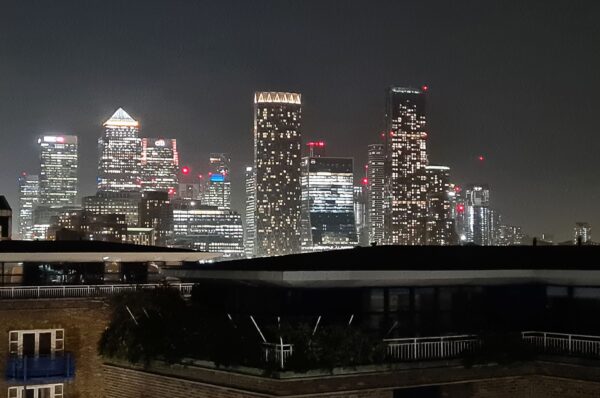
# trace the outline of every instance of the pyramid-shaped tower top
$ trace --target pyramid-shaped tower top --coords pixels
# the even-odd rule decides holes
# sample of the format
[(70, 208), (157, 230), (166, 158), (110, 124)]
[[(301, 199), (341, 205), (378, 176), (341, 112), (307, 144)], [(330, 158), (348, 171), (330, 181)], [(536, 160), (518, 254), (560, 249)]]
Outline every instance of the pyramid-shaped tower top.
[(119, 126), (138, 127), (139, 125), (138, 121), (134, 120), (121, 106), (104, 124), (104, 126)]

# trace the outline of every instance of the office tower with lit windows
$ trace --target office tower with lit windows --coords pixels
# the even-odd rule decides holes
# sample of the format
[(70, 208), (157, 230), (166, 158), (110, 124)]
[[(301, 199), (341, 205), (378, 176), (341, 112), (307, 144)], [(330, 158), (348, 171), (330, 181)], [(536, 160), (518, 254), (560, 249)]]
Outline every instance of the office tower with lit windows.
[(211, 153), (209, 161), (209, 172), (206, 180), (206, 184), (203, 192), (201, 201), (203, 205), (215, 206), (221, 209), (231, 209), (231, 196), (230, 167), (231, 160), (229, 154), (223, 153)]
[(99, 191), (139, 191), (141, 187), (141, 159), (142, 147), (139, 132), (140, 127), (138, 121), (134, 120), (123, 108), (119, 108), (103, 125), (105, 130), (98, 142), (100, 155), (99, 164), (99, 173), (97, 185)]
[(33, 210), (39, 200), (39, 175), (30, 175), (24, 172), (21, 175), (18, 180), (19, 190), (19, 238), (23, 240), (32, 240), (33, 216)]
[(155, 232), (156, 245), (161, 246), (166, 246), (172, 236), (173, 228), (173, 210), (171, 201), (168, 192), (160, 191), (148, 191), (142, 193), (139, 210), (139, 227), (146, 228), (153, 228)]
[(179, 156), (175, 139), (157, 138), (142, 138), (141, 143), (142, 147), (141, 158), (141, 173), (142, 177), (141, 184), (142, 191), (165, 191), (173, 195), (178, 188)]
[(367, 161), (366, 193), (368, 240), (369, 244), (383, 244), (385, 233), (384, 217), (385, 203), (385, 183), (386, 179), (385, 174), (385, 165), (386, 161), (385, 146), (382, 144), (372, 144), (368, 146)]
[(451, 245), (457, 243), (456, 234), (454, 228), (454, 222), (452, 218), (452, 206), (450, 196), (451, 191), (450, 182), (450, 171), (449, 167), (443, 166), (426, 166), (425, 170), (427, 177), (427, 210), (425, 243), (429, 245)]
[(395, 87), (388, 88), (386, 99), (386, 191), (387, 208), (386, 219), (386, 243), (404, 245), (416, 245), (424, 243), (427, 206), (427, 180), (425, 169), (428, 163), (427, 156), (427, 131), (425, 111), (425, 97), (426, 87), (419, 89)]
[(255, 217), (256, 227), (256, 256), (280, 255), (300, 252), (301, 170), (301, 122), (302, 114), (301, 95), (296, 93), (276, 92), (256, 92), (254, 98), (254, 160), (256, 191), (255, 195), (256, 205)]
[(83, 209), (95, 215), (101, 215), (120, 214), (124, 216), (128, 227), (137, 227), (139, 222), (139, 208), (142, 194), (138, 191), (123, 191), (119, 192), (99, 191), (95, 195), (83, 197), (82, 200)]
[(464, 216), (465, 220), (464, 231), (464, 241), (482, 246), (488, 246), (493, 244), (493, 231), (492, 227), (493, 221), (492, 216), (492, 212), (490, 208), (490, 190), (488, 184), (471, 184), (466, 186), (465, 191), (465, 201)]
[(573, 240), (574, 244), (578, 243), (580, 238), (582, 244), (590, 243), (592, 240), (592, 236), (591, 225), (586, 222), (576, 222), (573, 232)]
[(245, 169), (245, 206), (244, 229), (244, 250), (246, 257), (250, 258), (254, 256), (255, 252), (255, 237), (256, 233), (255, 226), (255, 183), (254, 168), (248, 165)]
[(78, 191), (78, 141), (76, 136), (72, 135), (45, 135), (38, 138), (40, 162), (39, 187), (40, 194), (39, 203), (47, 206), (58, 205), (71, 205), (75, 203)]
[(368, 245), (368, 234), (366, 220), (366, 177), (362, 179), (361, 185), (354, 186), (353, 190), (354, 196), (354, 206), (355, 222), (358, 240), (359, 245), (364, 246)]
[(172, 203), (173, 221), (173, 233), (171, 244), (175, 247), (186, 248), (223, 254), (223, 258), (239, 258), (244, 256), (244, 235), (241, 215), (228, 209), (219, 209), (215, 206), (206, 206), (197, 201), (182, 199), (174, 199)]
[(499, 225), (499, 231), (498, 238), (495, 244), (501, 246), (506, 246), (523, 245), (525, 242), (525, 236), (520, 226), (508, 225)]
[(316, 251), (349, 248), (356, 246), (358, 242), (356, 230), (354, 209), (353, 162), (352, 158), (310, 157), (302, 158), (302, 173), (301, 182), (302, 190), (301, 239), (303, 251)]

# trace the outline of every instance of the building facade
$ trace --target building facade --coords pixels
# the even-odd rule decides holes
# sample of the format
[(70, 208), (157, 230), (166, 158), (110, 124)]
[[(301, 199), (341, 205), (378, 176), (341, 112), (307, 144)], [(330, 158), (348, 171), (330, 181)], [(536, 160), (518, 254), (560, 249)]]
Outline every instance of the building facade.
[(12, 210), (5, 196), (0, 195), (0, 241), (5, 240), (10, 240), (12, 237)]
[(32, 240), (33, 214), (33, 210), (39, 200), (39, 175), (30, 175), (26, 173), (22, 173), (18, 180), (19, 190), (19, 238), (23, 240)]
[(139, 227), (146, 228), (153, 228), (155, 231), (155, 243), (160, 246), (165, 246), (172, 236), (173, 230), (173, 210), (171, 201), (168, 192), (160, 191), (148, 191), (142, 193), (139, 208)]
[(176, 199), (173, 203), (173, 229), (172, 246), (210, 252), (221, 253), (223, 258), (238, 258), (244, 256), (244, 236), (241, 215), (230, 210), (224, 210), (214, 206), (201, 205), (199, 201)]
[(452, 218), (452, 206), (450, 196), (451, 191), (450, 182), (450, 171), (449, 167), (443, 166), (426, 166), (426, 172), (428, 184), (427, 195), (427, 209), (426, 230), (425, 243), (429, 245), (449, 245), (457, 243), (456, 235), (454, 227), (454, 222)]
[(350, 248), (359, 244), (356, 230), (354, 208), (354, 191), (353, 160), (349, 158), (311, 157), (303, 157), (302, 162), (302, 175), (301, 179), (302, 193), (301, 234), (303, 251), (316, 251), (332, 249)]
[(386, 100), (386, 200), (388, 201), (386, 215), (386, 242), (390, 244), (407, 245), (418, 245), (424, 242), (425, 223), (427, 206), (427, 181), (425, 169), (428, 163), (427, 154), (427, 131), (425, 109), (425, 88), (419, 89), (392, 87), (388, 89)]
[(592, 240), (592, 234), (591, 225), (586, 222), (576, 222), (573, 232), (573, 241), (576, 245), (580, 239), (582, 243), (590, 243)]
[(385, 166), (386, 162), (385, 147), (383, 144), (372, 144), (368, 146), (367, 160), (368, 158), (367, 171), (367, 218), (368, 238), (369, 244), (380, 244), (384, 243), (385, 231), (384, 217), (385, 209), (385, 195), (386, 191), (385, 186), (386, 179), (385, 174)]
[(163, 138), (142, 138), (141, 143), (142, 147), (141, 160), (141, 168), (142, 176), (141, 187), (143, 191), (165, 191), (173, 195), (178, 188), (178, 179), (179, 157), (176, 140)]
[(255, 215), (256, 206), (255, 197), (255, 181), (254, 168), (248, 165), (245, 169), (245, 206), (244, 229), (244, 249), (246, 257), (250, 258), (255, 255), (255, 238), (256, 234)]
[(355, 222), (357, 234), (359, 245), (364, 246), (368, 244), (367, 225), (366, 208), (366, 176), (363, 180), (363, 184), (354, 186), (353, 190), (354, 196), (354, 208)]
[(494, 221), (492, 216), (492, 212), (490, 208), (490, 190), (488, 184), (471, 184), (466, 186), (465, 191), (465, 202), (464, 215), (465, 219), (464, 232), (465, 237), (464, 242), (483, 246), (493, 245), (493, 227)]
[(99, 173), (97, 185), (99, 191), (137, 191), (141, 189), (141, 156), (142, 148), (139, 136), (139, 123), (130, 116), (123, 108), (119, 108), (104, 124), (104, 132), (98, 142), (100, 155), (99, 164)]
[(71, 205), (75, 203), (78, 191), (78, 144), (77, 137), (73, 135), (45, 135), (38, 138), (38, 143), (40, 152), (40, 172), (39, 176), (40, 204), (47, 205)]
[(126, 220), (127, 226), (132, 227), (137, 227), (139, 222), (139, 207), (141, 199), (141, 194), (137, 191), (120, 191), (122, 192), (98, 191), (96, 195), (84, 197), (82, 200), (83, 209), (97, 215), (122, 214)]
[(254, 161), (256, 188), (255, 196), (256, 204), (255, 218), (256, 226), (256, 256), (262, 256), (290, 254), (300, 251), (301, 165), (301, 122), (302, 114), (301, 95), (296, 93), (274, 92), (256, 92), (254, 99)]

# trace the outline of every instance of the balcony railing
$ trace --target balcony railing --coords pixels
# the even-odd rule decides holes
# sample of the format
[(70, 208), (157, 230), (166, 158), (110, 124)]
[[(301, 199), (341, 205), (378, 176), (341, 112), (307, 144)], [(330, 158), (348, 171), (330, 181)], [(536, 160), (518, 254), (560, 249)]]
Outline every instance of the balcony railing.
[[(153, 289), (166, 286), (162, 284), (140, 284), (136, 285), (126, 284), (120, 284), (118, 285), (79, 285), (33, 286), (22, 286), (0, 287), (0, 299), (19, 299), (42, 298), (58, 298), (103, 297), (112, 295), (118, 293), (149, 289)], [(189, 283), (168, 284), (169, 287), (179, 290), (183, 296), (187, 296), (191, 295), (193, 284)]]
[(523, 331), (522, 336), (523, 342), (534, 348), (537, 352), (552, 354), (560, 354), (600, 358), (600, 336), (569, 334), (535, 331)]
[(389, 358), (402, 361), (423, 360), (449, 359), (460, 356), (462, 354), (475, 351), (481, 344), (480, 339), (474, 335), (457, 335), (453, 336), (422, 337), (410, 338), (384, 339), (387, 344), (387, 354)]
[(287, 360), (293, 353), (293, 345), (280, 343), (279, 344), (273, 343), (263, 343), (264, 354), (264, 358), (266, 362), (273, 362), (277, 364), (281, 369), (285, 369), (285, 364)]
[(34, 380), (40, 382), (44, 379), (59, 380), (67, 380), (73, 378), (75, 374), (75, 362), (70, 353), (66, 353), (61, 355), (49, 356), (39, 356), (33, 357), (21, 356), (10, 356), (7, 361), (6, 374), (6, 379), (10, 381), (26, 382), (30, 380)]

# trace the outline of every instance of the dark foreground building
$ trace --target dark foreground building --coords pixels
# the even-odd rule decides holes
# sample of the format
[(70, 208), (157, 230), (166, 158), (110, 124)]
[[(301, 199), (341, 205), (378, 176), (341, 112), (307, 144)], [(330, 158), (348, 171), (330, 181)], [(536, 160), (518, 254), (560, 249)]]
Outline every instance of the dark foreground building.
[[(253, 334), (244, 339), (246, 345), (258, 344), (257, 357), (252, 365), (234, 361), (228, 365), (201, 358), (182, 359), (171, 365), (158, 359), (141, 365), (97, 355), (98, 340), (112, 317), (105, 297), (96, 290), (86, 290), (90, 296), (75, 299), (73, 286), (63, 286), (53, 291), (41, 286), (48, 298), (42, 298), (35, 287), (0, 288), (0, 333), (4, 333), (6, 345), (0, 344), (0, 355), (6, 359), (4, 384), (0, 382), (0, 395), (12, 398), (49, 396), (129, 398), (154, 397), (353, 397), (357, 398), (452, 397), (544, 398), (600, 396), (600, 323), (595, 316), (600, 310), (600, 248), (592, 246), (496, 247), (394, 247), (364, 248), (211, 264), (193, 264), (181, 257), (177, 264), (161, 265), (161, 273), (195, 284), (189, 305), (206, 307), (215, 318), (231, 319), (241, 334), (248, 330)], [(332, 346), (338, 343), (318, 336), (333, 326), (370, 333), (369, 343), (383, 347), (384, 357), (372, 359), (367, 366), (356, 362), (352, 366), (322, 365), (300, 369), (296, 360), (312, 347), (289, 342), (281, 326), (287, 322), (306, 323), (314, 345), (328, 341)], [(62, 358), (60, 364), (44, 368), (43, 361), (30, 361), (28, 369), (40, 372), (25, 376), (21, 365), (26, 358)], [(46, 395), (22, 395), (23, 390), (52, 384)], [(368, 350), (360, 338), (347, 346), (349, 351)], [(232, 343), (231, 356), (254, 351)], [(191, 285), (185, 283), (173, 286), (189, 297)], [(145, 316), (131, 308), (138, 322)], [(7, 255), (0, 242), (0, 258)], [(191, 256), (195, 252), (180, 252), (180, 256)]]

